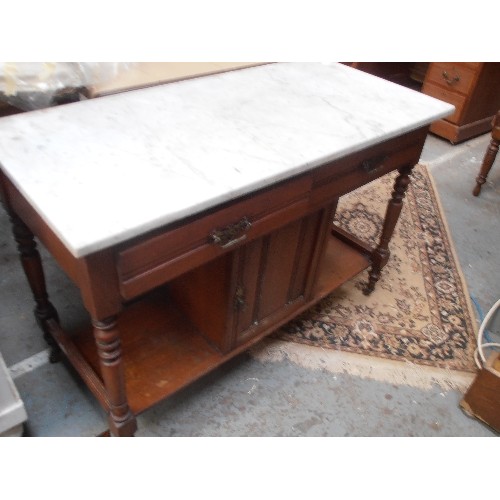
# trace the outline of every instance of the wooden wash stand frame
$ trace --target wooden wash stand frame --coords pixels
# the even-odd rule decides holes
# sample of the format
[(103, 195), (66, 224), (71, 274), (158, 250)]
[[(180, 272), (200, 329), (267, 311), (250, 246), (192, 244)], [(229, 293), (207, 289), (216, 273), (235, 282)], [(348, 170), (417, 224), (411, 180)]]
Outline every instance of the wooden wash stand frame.
[[(0, 170), (0, 184), (3, 203), (10, 217), (22, 264), (36, 303), (35, 316), (52, 350), (52, 361), (62, 351), (108, 414), (110, 433), (117, 436), (133, 436), (137, 428), (136, 416), (248, 348), (362, 271), (370, 267), (365, 293), (371, 293), (389, 257), (389, 243), (400, 213), (413, 166), (418, 162), (429, 128), (427, 124), (286, 179), (79, 258), (75, 257), (6, 174)], [(399, 172), (388, 204), (379, 246), (372, 248), (332, 224), (339, 197), (394, 170)], [(90, 316), (88, 330), (68, 333), (61, 327), (57, 312), (49, 299), (35, 237), (45, 246), (64, 271), (79, 288), (84, 305)]]

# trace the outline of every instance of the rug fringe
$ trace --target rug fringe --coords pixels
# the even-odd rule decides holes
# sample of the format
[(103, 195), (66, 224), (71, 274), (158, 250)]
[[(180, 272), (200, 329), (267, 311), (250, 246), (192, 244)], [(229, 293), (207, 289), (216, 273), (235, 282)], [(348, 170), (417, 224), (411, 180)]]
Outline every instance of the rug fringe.
[(430, 389), (437, 385), (444, 391), (457, 390), (464, 394), (476, 376), (472, 373), (418, 365), (407, 361), (397, 361), (359, 354), (289, 342), (277, 339), (265, 339), (250, 349), (251, 356), (262, 362), (281, 362), (287, 360), (295, 364), (311, 370), (325, 370), (332, 373), (352, 375), (361, 378), (399, 385), (405, 385), (421, 389)]

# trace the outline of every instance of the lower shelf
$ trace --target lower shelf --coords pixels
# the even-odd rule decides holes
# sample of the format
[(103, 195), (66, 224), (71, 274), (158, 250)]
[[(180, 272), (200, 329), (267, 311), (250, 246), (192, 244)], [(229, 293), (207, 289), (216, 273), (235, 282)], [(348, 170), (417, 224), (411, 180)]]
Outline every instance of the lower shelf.
[[(134, 414), (139, 414), (212, 370), (274, 330), (369, 266), (369, 260), (366, 255), (333, 235), (329, 235), (329, 240), (319, 268), (319, 278), (310, 300), (304, 302), (300, 308), (291, 310), (288, 315), (285, 310), (273, 324), (263, 321), (250, 340), (227, 354), (223, 354), (206, 339), (200, 333), (169, 297), (166, 289), (159, 289), (127, 307), (120, 315), (118, 326), (120, 332), (125, 379), (129, 406)], [(74, 365), (85, 366), (79, 372), (93, 383), (89, 384), (102, 403), (106, 407), (105, 391), (99, 376), (100, 369), (91, 327), (84, 330), (70, 334), (71, 345), (64, 339), (67, 335), (56, 329), (55, 333), (59, 336), (59, 343), (66, 343), (65, 353), (72, 359)]]
[(338, 287), (369, 267), (370, 261), (368, 254), (360, 251), (348, 243), (331, 234), (326, 245), (326, 249), (319, 267), (319, 272), (316, 285), (313, 292), (314, 302), (329, 294)]
[[(216, 367), (222, 362), (223, 356), (196, 331), (174, 305), (161, 292), (150, 295), (128, 307), (120, 316), (118, 325), (122, 342), (122, 353), (129, 406), (134, 414), (140, 413)], [(96, 350), (91, 329), (72, 335), (72, 340), (85, 359), (96, 373), (100, 372)]]

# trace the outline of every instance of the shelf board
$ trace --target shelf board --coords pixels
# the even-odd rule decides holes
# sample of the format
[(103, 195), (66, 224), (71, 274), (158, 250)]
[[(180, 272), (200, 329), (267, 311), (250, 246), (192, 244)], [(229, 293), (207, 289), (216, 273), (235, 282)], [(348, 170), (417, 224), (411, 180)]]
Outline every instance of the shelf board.
[(369, 255), (361, 252), (346, 242), (342, 241), (333, 234), (330, 234), (319, 266), (317, 282), (313, 292), (314, 299), (317, 300), (326, 296), (341, 285), (369, 267), (370, 263)]
[[(126, 308), (120, 316), (118, 325), (122, 342), (122, 353), (128, 401), (133, 414), (139, 414), (221, 364), (223, 357), (221, 353), (202, 337), (168, 298), (165, 294), (157, 293), (149, 295)], [(87, 362), (98, 375), (100, 371), (96, 350), (91, 328), (71, 335), (72, 340)]]

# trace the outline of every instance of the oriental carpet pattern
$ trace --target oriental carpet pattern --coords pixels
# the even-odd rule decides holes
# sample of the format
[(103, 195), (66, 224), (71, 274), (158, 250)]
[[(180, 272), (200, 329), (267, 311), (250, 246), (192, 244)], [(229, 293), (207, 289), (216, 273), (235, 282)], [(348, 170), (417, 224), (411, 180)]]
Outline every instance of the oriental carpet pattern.
[[(391, 256), (373, 293), (367, 297), (361, 292), (368, 277), (368, 271), (361, 273), (306, 312), (280, 329), (274, 337), (281, 340), (401, 361), (451, 370), (475, 372), (473, 357), (475, 346), (476, 325), (464, 279), (458, 263), (430, 174), (424, 166), (418, 165), (414, 170), (401, 215), (390, 244)], [(377, 244), (387, 202), (390, 198), (395, 174), (377, 180), (341, 198), (335, 223), (373, 246)]]

